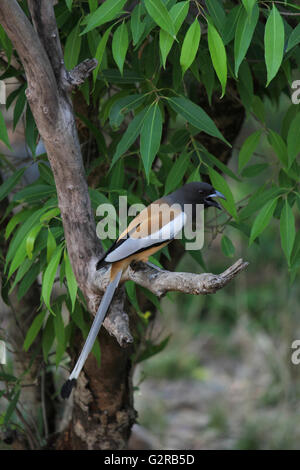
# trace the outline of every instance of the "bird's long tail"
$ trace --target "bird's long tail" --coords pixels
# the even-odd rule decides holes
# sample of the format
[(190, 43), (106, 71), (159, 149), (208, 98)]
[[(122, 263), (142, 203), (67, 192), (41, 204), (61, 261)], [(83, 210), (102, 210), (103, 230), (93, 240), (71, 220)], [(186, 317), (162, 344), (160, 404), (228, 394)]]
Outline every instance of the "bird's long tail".
[(94, 344), (95, 340), (97, 336), (113, 297), (114, 293), (117, 288), (122, 275), (122, 270), (119, 270), (113, 279), (107, 287), (101, 301), (96, 315), (83, 348), (75, 366), (68, 379), (64, 384), (61, 390), (61, 394), (62, 398), (68, 398), (72, 390), (88, 356)]

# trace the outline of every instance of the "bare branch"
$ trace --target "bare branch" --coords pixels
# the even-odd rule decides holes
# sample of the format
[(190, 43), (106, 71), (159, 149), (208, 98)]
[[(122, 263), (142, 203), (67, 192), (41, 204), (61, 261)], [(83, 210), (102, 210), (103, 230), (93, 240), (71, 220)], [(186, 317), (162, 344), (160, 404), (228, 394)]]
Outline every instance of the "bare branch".
[[(181, 272), (173, 272), (162, 270), (158, 270), (143, 263), (133, 263), (127, 270), (122, 277), (122, 281), (132, 280), (137, 284), (148, 289), (160, 298), (168, 292), (173, 291), (181, 292), (186, 294), (203, 295), (214, 293), (218, 290), (224, 287), (250, 264), (240, 259), (221, 274), (204, 273), (200, 274)], [(126, 346), (133, 341), (129, 330), (128, 319), (122, 308), (123, 301), (118, 300), (120, 295), (122, 288), (117, 291), (116, 303), (113, 303), (104, 323), (105, 327), (109, 333), (114, 335), (121, 346)], [(109, 282), (110, 268), (102, 268), (101, 270), (95, 271), (90, 280), (90, 286), (92, 291), (105, 291), (106, 287)], [(94, 297), (95, 301), (94, 307), (90, 303), (90, 309), (95, 315), (99, 301), (99, 297), (91, 293), (90, 300)]]
[(247, 267), (249, 263), (245, 262), (241, 258), (221, 274), (204, 273), (199, 274), (180, 272), (174, 272), (158, 270), (142, 263), (135, 264), (134, 267), (129, 267), (122, 280), (131, 280), (153, 292), (156, 296), (161, 297), (170, 291), (175, 291), (194, 295), (215, 293), (218, 290), (224, 287), (236, 276)]
[(28, 83), (27, 96), (31, 103), (36, 102), (40, 110), (39, 129), (41, 134), (46, 134), (49, 126), (52, 128), (57, 119), (58, 109), (58, 94), (57, 85), (49, 59), (41, 42), (37, 34), (34, 30), (30, 22), (16, 0), (1, 0), (0, 5), (0, 22), (11, 40), (18, 53), (23, 65)]
[(60, 83), (62, 76), (66, 76), (66, 70), (64, 64), (63, 52), (60, 41), (52, 2), (48, 0), (28, 0), (28, 5), (35, 29), (51, 63), (58, 84)]
[(71, 71), (67, 72), (66, 79), (66, 87), (68, 86), (72, 88), (80, 86), (97, 66), (98, 63), (96, 59), (86, 59), (75, 67)]
[(63, 52), (60, 41), (52, 2), (48, 0), (28, 0), (28, 4), (35, 29), (42, 43), (50, 61), (59, 87), (69, 90), (82, 84), (91, 73), (93, 69), (97, 67), (97, 61), (94, 59), (88, 59), (79, 64), (72, 71), (67, 71), (64, 64), (64, 59)]

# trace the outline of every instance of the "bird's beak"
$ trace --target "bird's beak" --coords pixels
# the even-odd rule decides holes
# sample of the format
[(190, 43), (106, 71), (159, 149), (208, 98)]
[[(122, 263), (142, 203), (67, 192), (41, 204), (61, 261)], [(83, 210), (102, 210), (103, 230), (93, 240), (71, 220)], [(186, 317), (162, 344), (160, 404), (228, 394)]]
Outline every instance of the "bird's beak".
[[(208, 196), (207, 195), (206, 201), (207, 199), (218, 198), (216, 197), (226, 200), (225, 196), (220, 192), (216, 190), (214, 190), (216, 191)], [(216, 207), (221, 210), (222, 208), (220, 204), (215, 200), (210, 200), (208, 205)]]
[(223, 199), (226, 200), (226, 197), (220, 192), (216, 190), (214, 191), (216, 192), (209, 197), (218, 197)]

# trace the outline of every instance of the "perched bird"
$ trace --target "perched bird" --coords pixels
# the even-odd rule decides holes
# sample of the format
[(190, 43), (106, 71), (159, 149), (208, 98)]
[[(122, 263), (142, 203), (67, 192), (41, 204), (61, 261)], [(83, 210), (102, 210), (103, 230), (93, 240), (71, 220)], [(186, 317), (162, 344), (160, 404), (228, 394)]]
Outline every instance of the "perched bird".
[(81, 353), (73, 370), (68, 379), (62, 387), (61, 395), (64, 399), (68, 397), (92, 348), (106, 314), (123, 273), (133, 260), (147, 262), (149, 257), (169, 243), (183, 228), (187, 220), (185, 209), (189, 204), (194, 216), (197, 203), (202, 205), (206, 208), (212, 206), (222, 209), (215, 198), (217, 197), (225, 199), (224, 195), (213, 188), (210, 184), (201, 182), (193, 182), (185, 185), (176, 191), (153, 202), (137, 215), (101, 259), (97, 262), (96, 269), (100, 269), (104, 265), (110, 264), (110, 282), (106, 289), (89, 333)]

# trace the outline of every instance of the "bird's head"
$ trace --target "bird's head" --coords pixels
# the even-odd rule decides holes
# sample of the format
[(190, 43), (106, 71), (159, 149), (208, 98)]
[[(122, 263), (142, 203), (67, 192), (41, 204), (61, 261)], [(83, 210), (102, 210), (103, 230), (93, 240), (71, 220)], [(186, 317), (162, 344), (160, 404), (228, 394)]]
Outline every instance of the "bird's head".
[(173, 200), (186, 204), (203, 204), (205, 208), (210, 207), (215, 207), (219, 209), (223, 209), (216, 199), (217, 198), (221, 198), (226, 200), (225, 196), (220, 192), (216, 190), (213, 186), (207, 183), (203, 182), (192, 182), (185, 185), (171, 195)]

